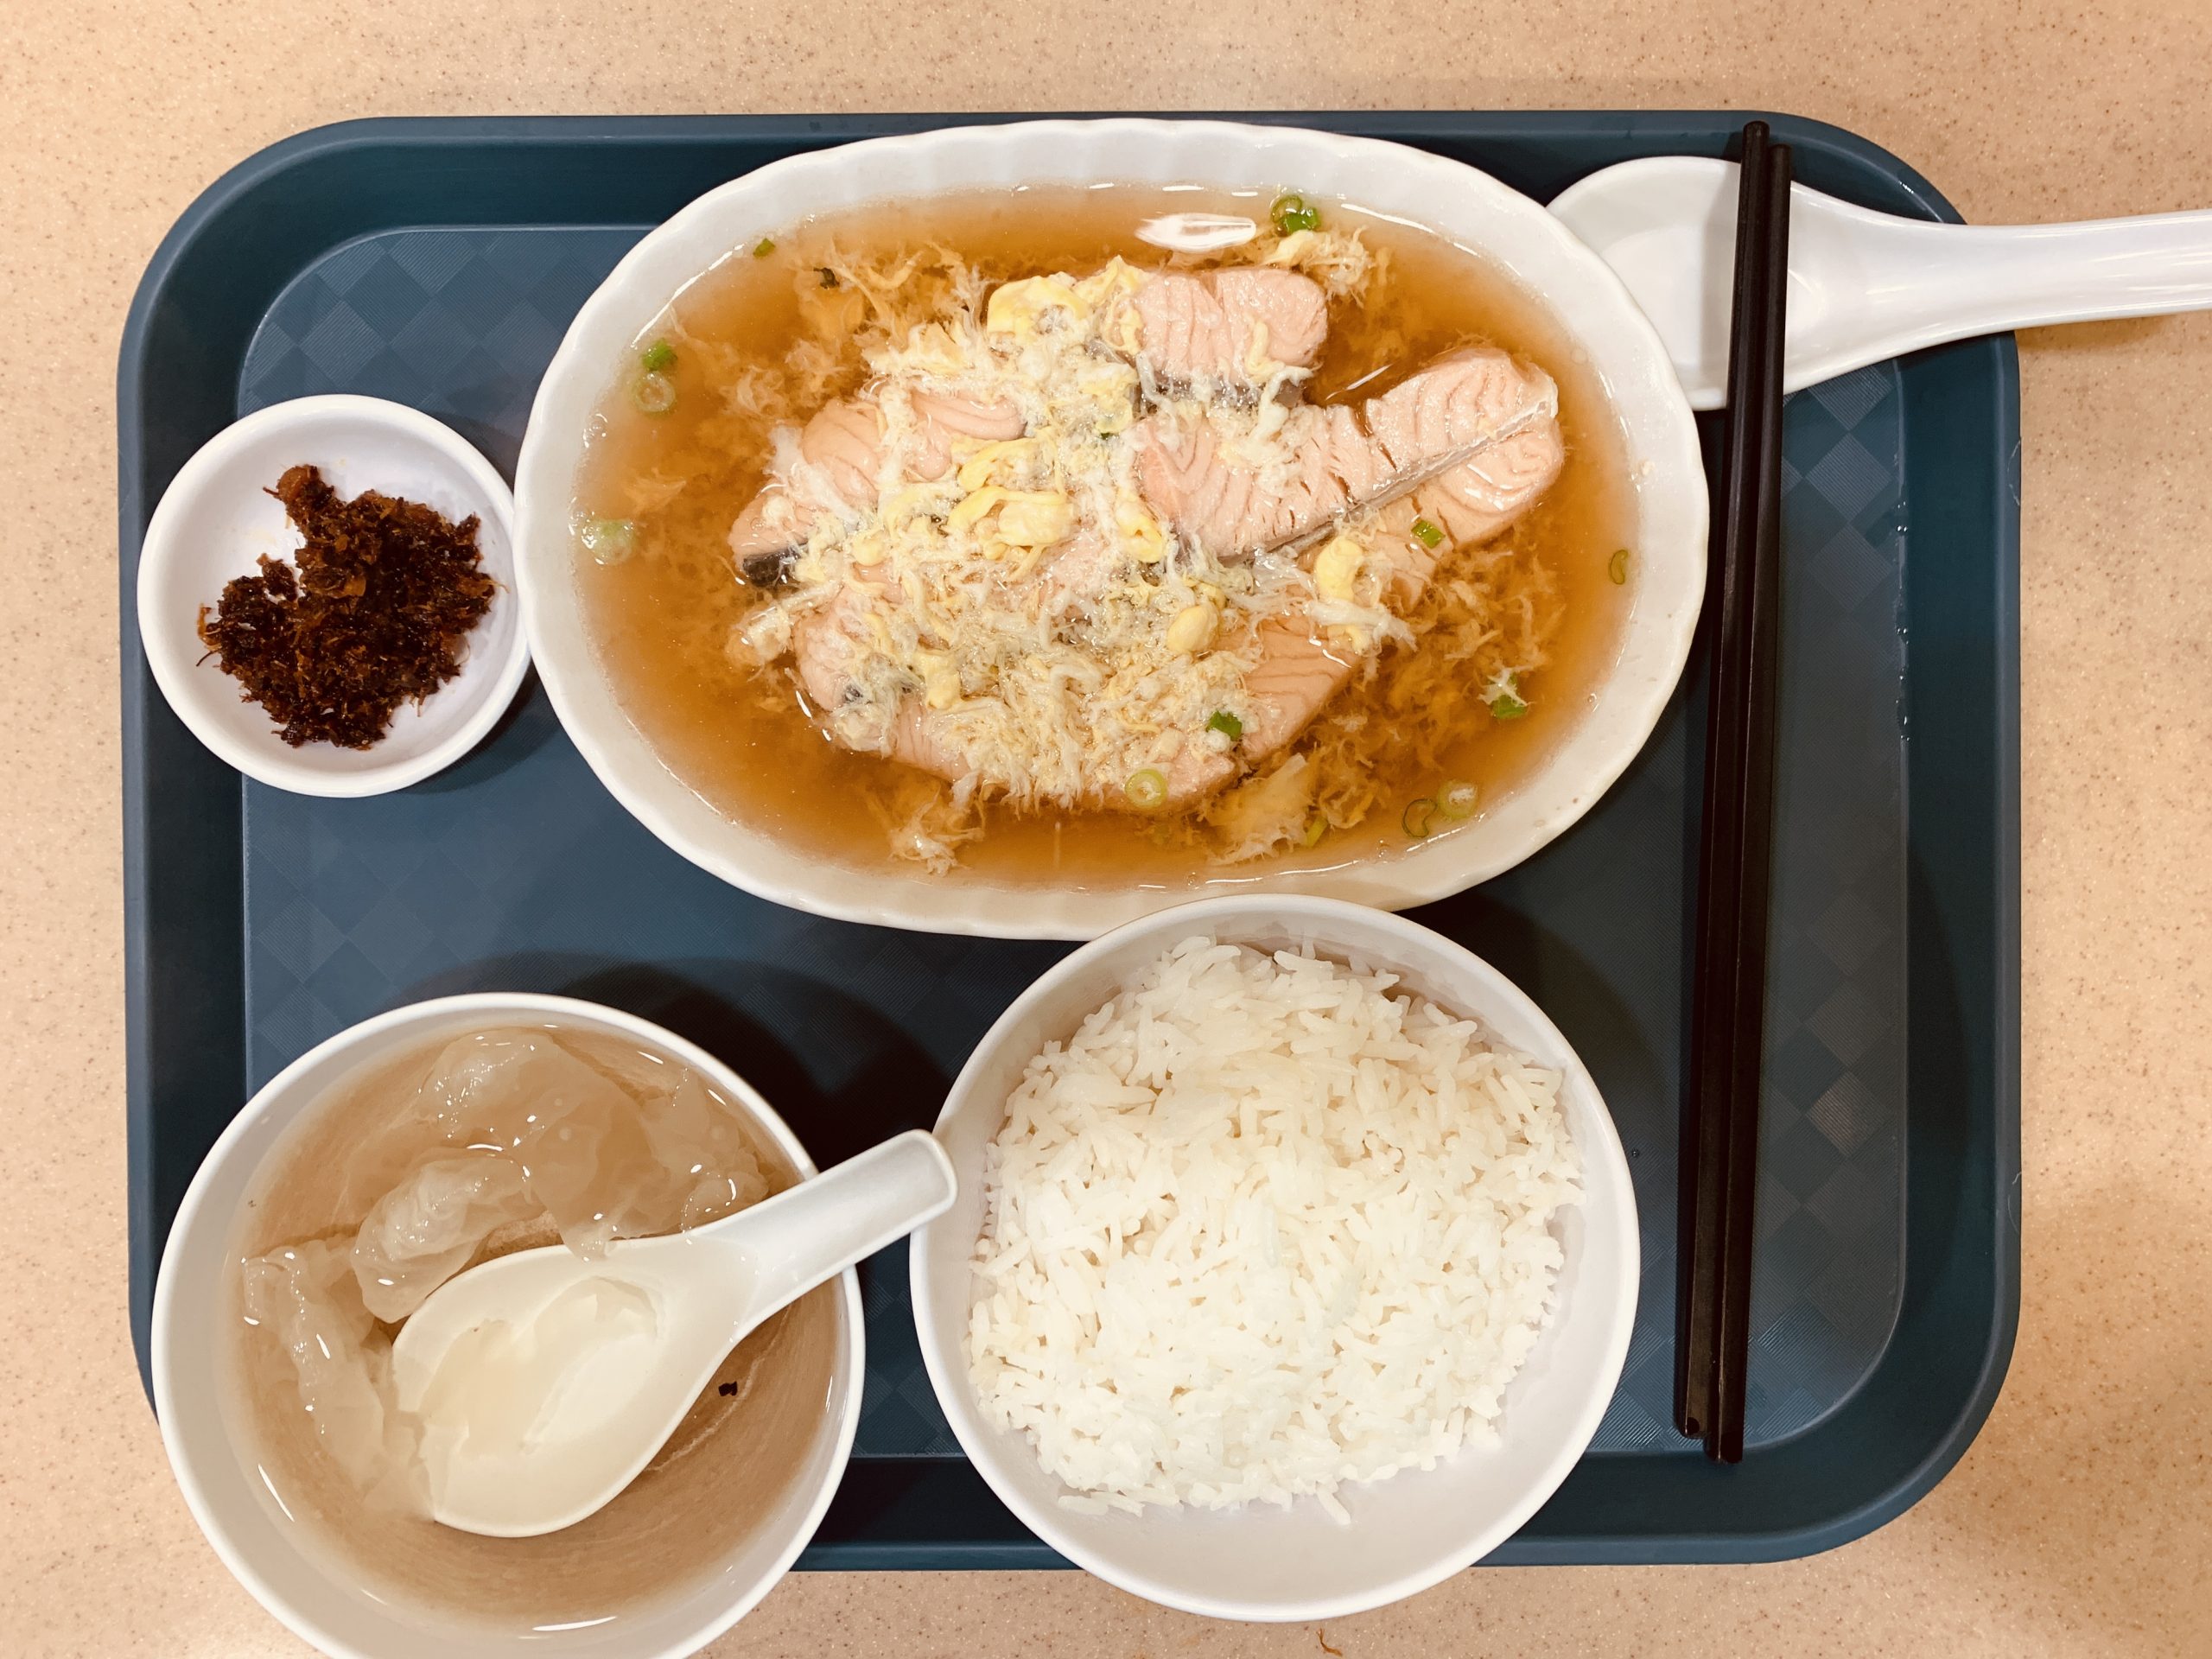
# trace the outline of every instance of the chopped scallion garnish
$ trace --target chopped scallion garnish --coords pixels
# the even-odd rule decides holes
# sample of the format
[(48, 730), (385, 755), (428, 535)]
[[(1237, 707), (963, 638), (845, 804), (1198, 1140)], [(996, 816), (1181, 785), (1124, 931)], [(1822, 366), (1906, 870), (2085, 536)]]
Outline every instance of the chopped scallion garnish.
[(1494, 718), (1500, 720), (1519, 719), (1528, 712), (1528, 705), (1510, 691), (1504, 691), (1494, 696), (1488, 706)]
[(1297, 194), (1287, 194), (1276, 199), (1271, 208), (1271, 220), (1278, 234), (1287, 236), (1296, 232), (1318, 230), (1322, 223), (1319, 210)]
[(1329, 822), (1325, 815), (1317, 812), (1310, 816), (1304, 828), (1300, 839), (1303, 846), (1310, 849), (1319, 843), (1329, 829)]
[(1459, 820), (1469, 817), (1474, 811), (1478, 794), (1478, 787), (1474, 783), (1461, 779), (1450, 779), (1440, 785), (1436, 798), (1439, 811), (1448, 819)]
[(1238, 716), (1228, 710), (1219, 710), (1211, 715), (1206, 723), (1206, 729), (1224, 734), (1233, 744), (1240, 740), (1243, 733), (1243, 723)]
[(753, 257), (756, 258), (765, 257), (774, 251), (776, 245), (772, 238), (764, 237), (756, 243), (752, 251)]
[(646, 373), (658, 373), (673, 367), (677, 360), (677, 354), (673, 346), (664, 339), (658, 339), (640, 353), (641, 367)]
[(1429, 798), (1418, 798), (1408, 804), (1402, 815), (1402, 828), (1408, 836), (1415, 839), (1424, 838), (1430, 833), (1438, 808), (1436, 801)]
[(642, 413), (656, 416), (667, 414), (677, 401), (675, 384), (664, 374), (652, 371), (641, 376), (633, 387), (632, 395), (634, 404)]
[(1167, 781), (1163, 772), (1157, 768), (1147, 767), (1135, 772), (1125, 784), (1125, 792), (1129, 801), (1141, 810), (1153, 810), (1163, 804), (1167, 795)]
[(1432, 550), (1439, 547), (1444, 539), (1444, 531), (1424, 518), (1417, 518), (1411, 527), (1411, 534), (1425, 546)]
[(601, 519), (584, 524), (578, 532), (583, 549), (601, 566), (618, 564), (629, 557), (635, 547), (636, 526), (632, 521), (626, 519)]
[(1622, 548), (1615, 551), (1611, 556), (1607, 568), (1610, 579), (1614, 585), (1624, 585), (1627, 579), (1630, 554), (1629, 549)]

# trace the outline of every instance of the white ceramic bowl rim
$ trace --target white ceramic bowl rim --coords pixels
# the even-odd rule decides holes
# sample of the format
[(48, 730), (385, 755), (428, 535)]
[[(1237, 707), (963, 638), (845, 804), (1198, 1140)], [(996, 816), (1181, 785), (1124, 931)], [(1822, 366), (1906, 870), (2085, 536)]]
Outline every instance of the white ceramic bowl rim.
[[(517, 602), (506, 591), (513, 561), (513, 495), (498, 469), (461, 434), (426, 413), (389, 400), (353, 394), (322, 394), (276, 403), (246, 415), (216, 434), (181, 467), (156, 505), (143, 539), (134, 593), (142, 646), (150, 671), (171, 709), (204, 746), (233, 769), (273, 787), (318, 797), (351, 798), (396, 791), (430, 777), (467, 755), (490, 733), (512, 702), (531, 664), (527, 630), (515, 619), (488, 615), (469, 636), (472, 649), (493, 640), (496, 659), (465, 663), (461, 673), (419, 706), (448, 729), (406, 753), (288, 748), (264, 715), (250, 737), (205, 706), (211, 696), (235, 703), (237, 685), (200, 661), (205, 652), (189, 623), (193, 613), (164, 591), (188, 518), (229, 462), (274, 436), (289, 431), (373, 433), (418, 448), (463, 477), (487, 520), (480, 542), (486, 569), (503, 583), (493, 601), (495, 613)], [(405, 480), (364, 480), (387, 493), (407, 495)], [(408, 719), (416, 705), (404, 705), (397, 718)]]
[[(621, 1030), (728, 1087), (806, 1179), (819, 1172), (810, 1155), (779, 1112), (732, 1066), (685, 1039), (635, 1014), (584, 1000), (548, 994), (476, 992), (422, 1001), (372, 1016), (323, 1040), (277, 1073), (240, 1109), (203, 1159), (172, 1220), (168, 1239), (178, 1240), (196, 1224), (215, 1179), (298, 1080), (338, 1054), (410, 1026), (442, 1024), (469, 1016), (539, 1018)], [(199, 1458), (235, 1455), (230, 1446), (196, 1448), (183, 1443), (173, 1408), (173, 1343), (206, 1339), (206, 1332), (174, 1332), (177, 1287), (171, 1271), (173, 1252), (165, 1247), (157, 1274), (150, 1320), (150, 1366), (155, 1408), (166, 1452), (194, 1520), (226, 1566), (264, 1608), (303, 1641), (341, 1659), (395, 1659), (395, 1655), (369, 1650), (304, 1614), (232, 1539), (195, 1476)], [(850, 1352), (838, 1376), (843, 1403), (836, 1424), (829, 1478), (821, 1482), (792, 1540), (766, 1572), (710, 1619), (696, 1624), (678, 1640), (634, 1659), (680, 1659), (722, 1634), (752, 1610), (790, 1567), (817, 1528), (838, 1487), (857, 1433), (866, 1365), (863, 1314), (856, 1270), (849, 1268), (840, 1276), (842, 1312)], [(281, 1129), (254, 1166), (283, 1144), (286, 1131)]]
[(780, 160), (702, 195), (638, 243), (579, 312), (540, 385), (518, 471), (516, 557), (524, 617), (543, 683), (572, 741), (615, 798), (669, 846), (715, 874), (762, 897), (828, 917), (938, 931), (1025, 938), (1086, 938), (1191, 893), (1187, 891), (1016, 887), (880, 868), (861, 871), (823, 861), (799, 843), (725, 818), (675, 776), (630, 722), (596, 658), (574, 582), (573, 496), (585, 428), (631, 346), (709, 266), (812, 214), (976, 188), (1098, 180), (1300, 188), (1434, 227), (1471, 246), (1541, 301), (1593, 359), (1624, 435), (1638, 511), (1637, 563), (1618, 660), (1599, 684), (1597, 699), (1532, 778), (1468, 826), (1395, 855), (1320, 872), (1270, 872), (1239, 884), (1242, 890), (1319, 892), (1395, 910), (1452, 895), (1520, 862), (1577, 821), (1627, 767), (1657, 722), (1685, 664), (1705, 585), (1707, 488), (1694, 421), (1662, 342), (1610, 267), (1531, 199), (1466, 165), (1385, 141), (1237, 123), (1116, 118), (950, 128), (863, 141)]
[[(1162, 950), (1176, 939), (1218, 929), (1220, 938), (1261, 931), (1309, 934), (1321, 954), (1338, 958), (1374, 954), (1364, 947), (1332, 948), (1327, 940), (1342, 929), (1373, 929), (1441, 953), (1483, 989), (1487, 1007), (1461, 1000), (1453, 1008), (1491, 1025), (1494, 1015), (1508, 1012), (1533, 1039), (1525, 1049), (1563, 1071), (1562, 1105), (1579, 1090), (1593, 1107), (1576, 1130), (1586, 1202), (1598, 1192), (1611, 1195), (1618, 1230), (1610, 1259), (1589, 1261), (1591, 1307), (1609, 1322), (1589, 1370), (1557, 1386), (1580, 1386), (1584, 1395), (1550, 1456), (1510, 1505), (1477, 1535), (1353, 1592), (1258, 1602), (1230, 1593), (1193, 1594), (1164, 1585), (1078, 1535), (1086, 1521), (1037, 1497), (1010, 1474), (1009, 1463), (1025, 1459), (1026, 1472), (1046, 1481), (1027, 1440), (985, 1428), (978, 1419), (963, 1354), (967, 1295), (958, 1298), (962, 1316), (946, 1321), (933, 1315), (931, 1250), (939, 1230), (963, 1226), (967, 1198), (911, 1239), (909, 1275), (919, 1348), (944, 1414), (971, 1465), (1012, 1512), (1046, 1543), (1081, 1567), (1133, 1594), (1203, 1616), (1274, 1623), (1346, 1618), (1414, 1595), (1475, 1564), (1519, 1529), (1564, 1482), (1597, 1432), (1624, 1370), (1640, 1290), (1640, 1250), (1633, 1185), (1619, 1134), (1586, 1067), (1539, 1006), (1502, 973), (1457, 942), (1402, 917), (1325, 898), (1239, 895), (1194, 902), (1154, 912), (1074, 950), (1037, 980), (992, 1026), (953, 1084), (937, 1126), (940, 1138), (966, 1112), (979, 1075), (997, 1068), (1009, 1043), (1090, 967), (1148, 939)], [(1523, 1382), (1570, 1312), (1562, 1296), (1508, 1396)], [(1409, 1471), (1369, 1490), (1386, 1491), (1395, 1482), (1429, 1478)], [(1503, 1433), (1510, 1439), (1516, 1419), (1510, 1408)], [(962, 1168), (963, 1184), (976, 1179), (975, 1170)], [(1080, 1016), (1058, 1021), (1071, 1031)]]

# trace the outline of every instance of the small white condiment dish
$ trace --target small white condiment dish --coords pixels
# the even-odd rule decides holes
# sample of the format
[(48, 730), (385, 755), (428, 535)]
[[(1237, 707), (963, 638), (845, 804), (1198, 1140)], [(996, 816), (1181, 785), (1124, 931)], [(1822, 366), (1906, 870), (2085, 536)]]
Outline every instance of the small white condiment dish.
[[(1244, 1620), (1299, 1621), (1344, 1617), (1413, 1595), (1472, 1565), (1518, 1530), (1565, 1479), (1595, 1433), (1621, 1376), (1639, 1293), (1639, 1240), (1635, 1200), (1622, 1143), (1594, 1083), (1564, 1038), (1534, 1002), (1495, 969), (1439, 933), (1395, 915), (1322, 898), (1249, 895), (1205, 901), (1154, 913), (1073, 952), (1035, 982), (992, 1027), (955, 1084), (936, 1130), (962, 1181), (953, 1207), (912, 1237), (910, 1280), (922, 1356), (950, 1427), (976, 1471), (1027, 1528), (1068, 1559), (1127, 1592), (1192, 1613)], [(1042, 1469), (1030, 1440), (984, 1421), (970, 1377), (964, 1342), (976, 1287), (970, 1262), (984, 1222), (982, 1181), (985, 1153), (1026, 1065), (1049, 1041), (1063, 1039), (1173, 944), (1195, 934), (1265, 949), (1301, 948), (1363, 969), (1387, 969), (1444, 1009), (1479, 1020), (1498, 1039), (1563, 1072), (1560, 1097), (1582, 1161), (1583, 1198), (1553, 1224), (1564, 1253), (1552, 1311), (1524, 1367), (1508, 1388), (1496, 1444), (1468, 1446), (1434, 1468), (1338, 1491), (1351, 1518), (1339, 1523), (1313, 1498), (1220, 1511), (1150, 1507), (1139, 1515), (1079, 1513), (1059, 1503), (1065, 1489)]]
[(440, 1038), (502, 1024), (557, 1026), (633, 1040), (692, 1069), (740, 1106), (804, 1178), (817, 1173), (805, 1148), (766, 1100), (725, 1063), (664, 1029), (622, 1011), (560, 996), (484, 992), (423, 1001), (376, 1016), (325, 1040), (276, 1076), (244, 1107), (204, 1160), (179, 1207), (162, 1257), (152, 1310), (151, 1367), (155, 1402), (165, 1449), (190, 1510), (222, 1560), (264, 1606), (296, 1635), (336, 1659), (411, 1659), (433, 1650), (446, 1659), (491, 1659), (526, 1653), (546, 1659), (682, 1659), (735, 1624), (780, 1579), (816, 1531), (847, 1465), (857, 1427), (864, 1370), (862, 1312), (856, 1272), (839, 1275), (836, 1365), (804, 1465), (779, 1503), (715, 1572), (597, 1624), (507, 1634), (457, 1628), (434, 1629), (373, 1595), (282, 1522), (227, 1421), (232, 1378), (220, 1329), (237, 1313), (230, 1294), (234, 1230), (264, 1163), (296, 1121), (331, 1091), (396, 1055)]
[[(512, 702), (529, 665), (529, 650), (514, 590), (512, 491), (495, 467), (454, 429), (406, 405), (357, 395), (323, 395), (274, 404), (245, 417), (213, 437), (175, 475), (153, 514), (140, 550), (137, 591), (138, 628), (149, 669), (172, 709), (208, 750), (245, 774), (274, 787), (315, 796), (348, 798), (389, 792), (426, 779), (465, 756), (492, 729)], [(475, 515), (481, 567), (499, 585), (489, 611), (467, 637), (461, 673), (422, 702), (403, 704), (377, 745), (358, 751), (317, 741), (294, 748), (281, 740), (276, 724), (207, 653), (196, 631), (202, 606), (214, 607), (227, 581), (255, 572), (260, 556), (289, 560), (302, 543), (270, 490), (290, 466), (312, 463), (345, 499), (368, 489), (431, 506), (454, 524)]]

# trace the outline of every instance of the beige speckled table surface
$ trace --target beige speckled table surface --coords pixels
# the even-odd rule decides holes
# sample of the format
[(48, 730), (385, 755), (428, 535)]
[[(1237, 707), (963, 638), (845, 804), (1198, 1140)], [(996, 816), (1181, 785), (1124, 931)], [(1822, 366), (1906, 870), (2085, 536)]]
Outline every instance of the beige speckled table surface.
[[(254, 1656), (301, 1651), (225, 1574), (172, 1486), (132, 1363), (126, 1330), (112, 377), (126, 302), (159, 237), (206, 183), (249, 152), (303, 126), (370, 114), (945, 108), (1762, 106), (1829, 119), (1895, 149), (1978, 220), (2080, 218), (2212, 206), (2212, 8), (2202, 0), (1888, 0), (1723, 6), (1712, 1), (1281, 0), (1206, 8), (1179, 0), (887, 6), (861, 0), (16, 0), (0, 10), (0, 549), (9, 593), (0, 683), (0, 1651), (27, 1655)], [(1477, 1570), (1399, 1607), (1328, 1626), (1245, 1630), (1160, 1611), (1076, 1573), (792, 1577), (715, 1652), (732, 1655), (1163, 1656), (1490, 1654), (2143, 1655), (2212, 1652), (2212, 1047), (2202, 954), (2212, 943), (2212, 316), (2040, 333), (2024, 339), (2024, 1298), (2011, 1379), (1980, 1440), (1931, 1497), (1877, 1535), (1817, 1559), (1758, 1568)]]

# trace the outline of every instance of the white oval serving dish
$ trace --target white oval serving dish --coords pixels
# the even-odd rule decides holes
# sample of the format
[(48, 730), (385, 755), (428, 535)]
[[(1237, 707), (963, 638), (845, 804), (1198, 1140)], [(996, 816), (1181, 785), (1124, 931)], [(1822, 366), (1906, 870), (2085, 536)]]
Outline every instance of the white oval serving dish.
[(701, 867), (756, 894), (824, 916), (944, 932), (1027, 938), (1089, 938), (1198, 891), (1154, 887), (999, 886), (969, 874), (846, 867), (720, 814), (664, 764), (627, 717), (594, 648), (574, 576), (573, 494), (592, 416), (626, 364), (633, 342), (684, 287), (720, 261), (812, 215), (956, 192), (1106, 181), (1302, 191), (1430, 227), (1474, 251), (1546, 304), (1591, 362), (1617, 416), (1637, 502), (1636, 574), (1617, 660), (1603, 672), (1589, 708), (1534, 775), (1463, 829), (1398, 855), (1322, 872), (1286, 872), (1249, 878), (1245, 889), (1317, 893), (1391, 909), (1437, 900), (1496, 874), (1532, 855), (1580, 817), (1620, 774), (1652, 731), (1685, 663), (1705, 586), (1707, 495), (1693, 418), (1662, 343), (1610, 268), (1537, 203), (1471, 167), (1390, 143), (1297, 129), (1214, 122), (1112, 118), (951, 128), (857, 143), (778, 162), (703, 195), (640, 241), (581, 309), (540, 385), (518, 469), (516, 556), (524, 618), (540, 676), (566, 730), (603, 783), (654, 834)]

